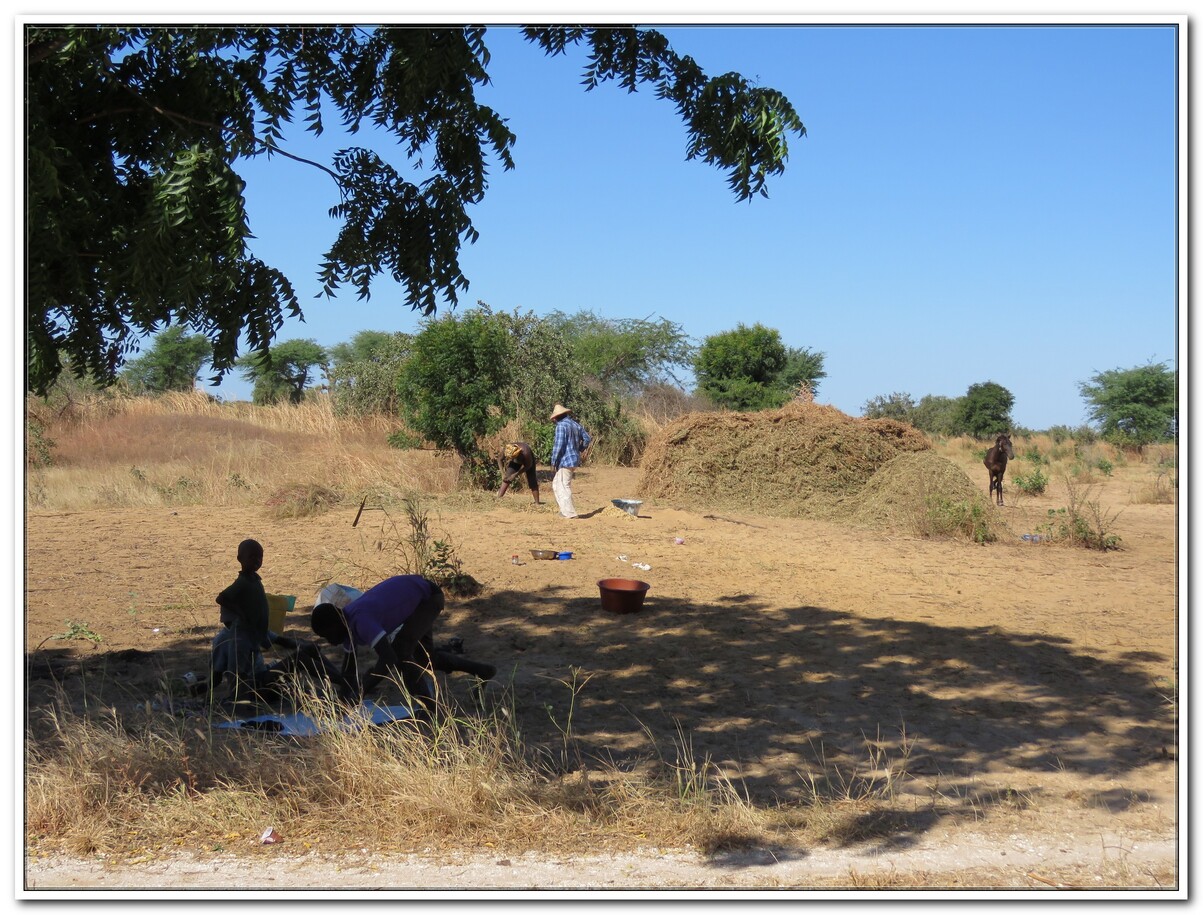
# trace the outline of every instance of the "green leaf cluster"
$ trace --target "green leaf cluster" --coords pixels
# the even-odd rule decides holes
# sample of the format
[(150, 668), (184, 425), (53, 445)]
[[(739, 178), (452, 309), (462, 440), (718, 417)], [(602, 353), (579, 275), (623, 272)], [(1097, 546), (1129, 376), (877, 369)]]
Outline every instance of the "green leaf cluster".
[(485, 309), (474, 309), (461, 314), (428, 320), (412, 342), (412, 349), (400, 372), (398, 391), (406, 423), (438, 447), (454, 450), (466, 461), (478, 452), (477, 439), (501, 428), (507, 419), (502, 405), (515, 377), (507, 316), (493, 314)]
[(889, 418), (905, 422), (930, 435), (948, 436), (967, 435), (980, 439), (992, 438), (999, 433), (1014, 429), (1010, 414), (1014, 398), (1007, 389), (993, 382), (984, 383), (971, 385), (964, 396), (955, 398), (939, 395), (925, 395), (916, 403), (908, 392), (896, 392), (871, 398), (863, 405), (862, 415), (867, 418)]
[(1012, 425), (1011, 411), (1014, 403), (1014, 396), (1003, 386), (993, 381), (971, 384), (957, 404), (954, 421), (957, 434), (965, 434), (981, 440), (990, 439), (1011, 429)]
[(676, 371), (688, 367), (692, 362), (696, 350), (680, 325), (665, 319), (613, 319), (600, 317), (591, 311), (582, 311), (570, 315), (557, 311), (546, 319), (568, 342), (574, 357), (582, 370), (610, 393), (636, 395), (649, 387), (670, 381), (680, 383)]
[[(621, 404), (643, 380), (658, 377), (686, 345), (678, 327), (668, 322), (605, 321), (587, 312), (572, 317), (558, 312), (545, 318), (523, 311), (495, 312), (484, 302), (465, 312), (427, 319), (413, 340), (397, 374), (397, 392), (406, 425), (440, 448), (455, 450), (472, 478), (487, 485), (497, 457), (480, 453), (480, 442), (516, 419), (540, 461), (547, 461), (554, 432), (548, 413), (556, 402), (567, 404), (596, 438), (604, 456), (616, 461), (631, 460), (641, 448), (643, 431)], [(640, 343), (638, 331), (644, 326), (652, 332)]]
[(823, 368), (824, 354), (785, 346), (778, 331), (757, 323), (750, 327), (741, 323), (734, 329), (707, 337), (697, 352), (693, 363), (698, 390), (719, 406), (740, 411), (751, 411), (780, 406), (792, 399), (803, 385), (815, 394), (820, 380), (827, 375)]
[(886, 418), (915, 425), (914, 421), (917, 405), (909, 393), (901, 392), (895, 392), (889, 395), (879, 395), (869, 399), (863, 406), (862, 415), (866, 418), (871, 419)]
[(1164, 363), (1151, 363), (1128, 369), (1117, 369), (1096, 373), (1089, 381), (1079, 384), (1080, 391), (1088, 406), (1088, 416), (1099, 428), (1101, 436), (1106, 440), (1122, 446), (1136, 446), (1174, 439), (1177, 429), (1177, 374)]
[(402, 365), (409, 356), (413, 337), (408, 334), (365, 330), (357, 333), (351, 341), (337, 344), (329, 349), (331, 364), (327, 375), (334, 409), (341, 414), (363, 415), (374, 414), (398, 415), (400, 411), (397, 384)]

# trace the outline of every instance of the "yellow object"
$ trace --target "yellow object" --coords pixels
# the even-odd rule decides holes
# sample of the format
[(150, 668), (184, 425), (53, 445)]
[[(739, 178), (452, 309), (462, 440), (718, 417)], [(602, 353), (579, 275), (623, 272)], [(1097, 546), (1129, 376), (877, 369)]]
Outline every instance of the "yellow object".
[(286, 614), (295, 608), (296, 597), (292, 595), (285, 595), (267, 594), (269, 617), (269, 630), (278, 634), (282, 632)]

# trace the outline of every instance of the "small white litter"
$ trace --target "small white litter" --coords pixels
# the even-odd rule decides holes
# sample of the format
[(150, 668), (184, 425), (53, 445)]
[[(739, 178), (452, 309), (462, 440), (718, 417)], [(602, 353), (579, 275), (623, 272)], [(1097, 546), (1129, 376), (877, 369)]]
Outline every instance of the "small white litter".
[(347, 585), (336, 583), (330, 583), (320, 590), (315, 599), (315, 604), (330, 603), (341, 609), (346, 607), (350, 602), (361, 596), (364, 592), (359, 589)]

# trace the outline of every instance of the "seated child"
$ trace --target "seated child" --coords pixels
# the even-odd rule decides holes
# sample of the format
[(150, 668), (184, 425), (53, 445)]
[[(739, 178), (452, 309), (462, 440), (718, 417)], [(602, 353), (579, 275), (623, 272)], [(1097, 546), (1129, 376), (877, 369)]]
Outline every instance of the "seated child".
[(213, 686), (219, 686), (227, 673), (232, 674), (234, 695), (243, 687), (254, 688), (265, 683), (270, 672), (261, 652), (274, 642), (268, 628), (269, 613), (266, 593), (258, 572), (263, 562), (263, 548), (257, 540), (248, 539), (239, 544), (236, 556), (242, 569), (235, 581), (217, 596), (216, 601), (220, 607), (220, 620), (223, 626), (212, 641), (211, 672)]

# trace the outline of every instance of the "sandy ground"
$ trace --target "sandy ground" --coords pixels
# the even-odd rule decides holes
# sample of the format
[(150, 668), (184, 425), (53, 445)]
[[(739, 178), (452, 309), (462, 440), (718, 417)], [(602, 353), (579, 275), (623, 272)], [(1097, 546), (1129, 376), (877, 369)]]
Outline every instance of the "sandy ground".
[[(576, 700), (571, 726), (585, 752), (631, 766), (655, 753), (673, 758), (710, 759), (756, 801), (802, 798), (809, 778), (869, 777), (871, 759), (905, 768), (915, 816), (888, 840), (850, 841), (786, 855), (766, 850), (714, 858), (686, 849), (652, 849), (626, 856), (480, 854), (449, 860), (360, 853), (318, 857), (275, 846), (270, 887), (362, 889), (773, 888), (871, 885), (876, 879), (965, 887), (1179, 887), (1179, 773), (1174, 695), (1179, 651), (1176, 506), (1129, 504), (1130, 481), (1111, 480), (1098, 490), (1103, 505), (1121, 512), (1115, 526), (1125, 549), (1104, 554), (1022, 541), (1062, 496), (1010, 497), (1003, 513), (1015, 537), (989, 546), (866, 531), (832, 523), (686, 511), (645, 503), (636, 519), (620, 513), (608, 500), (635, 494), (639, 471), (588, 467), (577, 476), (578, 520), (561, 519), (550, 503), (537, 510), (523, 489), (489, 505), (447, 503), (430, 514), (432, 533), (451, 541), (466, 570), (485, 586), (479, 597), (450, 601), (437, 637), (463, 637), (470, 654), (498, 666), (497, 688), (512, 694), (528, 743), (555, 744), (568, 714), (574, 668), (590, 676)], [(370, 505), (354, 528), (355, 505), (315, 519), (271, 521), (259, 507), (29, 513), (26, 523), (28, 702), (34, 709), (49, 696), (49, 683), (85, 668), (112, 680), (203, 670), (217, 619), (213, 597), (236, 576), (235, 544), (251, 535), (264, 543), (267, 590), (299, 596), (287, 630), (301, 635), (315, 594), (329, 580), (364, 587), (399, 570), (396, 549), (405, 519)], [(25, 888), (261, 888), (261, 871), (252, 862), (186, 855), (142, 864), (37, 857), (25, 862)], [(612, 576), (641, 578), (652, 585), (641, 613), (621, 616), (600, 611), (597, 580)], [(85, 622), (103, 643), (60, 640), (70, 621)], [(535, 547), (574, 552), (570, 561), (533, 561)], [(923, 800), (939, 797), (939, 813), (922, 816)], [(449, 688), (464, 695), (468, 684), (457, 674)]]

